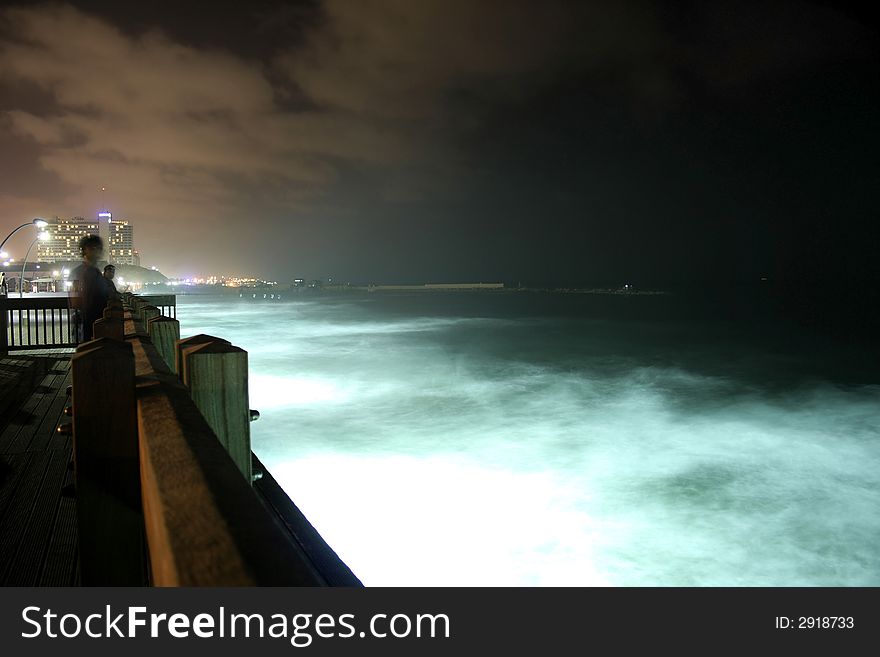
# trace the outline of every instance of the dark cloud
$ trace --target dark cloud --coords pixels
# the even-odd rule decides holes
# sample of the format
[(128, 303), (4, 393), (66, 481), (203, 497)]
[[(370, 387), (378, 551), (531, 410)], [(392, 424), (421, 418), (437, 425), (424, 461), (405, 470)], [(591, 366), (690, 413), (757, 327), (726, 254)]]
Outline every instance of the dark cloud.
[[(386, 0), (218, 3), (209, 10), (184, 3), (173, 13), (163, 1), (136, 6), (86, 1), (4, 10), (0, 49), (0, 141), (4, 170), (12, 172), (0, 187), (0, 212), (9, 226), (36, 214), (90, 214), (101, 201), (98, 189), (108, 187), (106, 202), (136, 224), (139, 245), (147, 260), (167, 270), (253, 271), (281, 277), (314, 269), (342, 271), (351, 278), (399, 277), (448, 277), (453, 268), (503, 278), (526, 257), (551, 271), (580, 272), (571, 234), (606, 235), (614, 243), (617, 218), (642, 209), (618, 200), (627, 184), (653, 191), (664, 186), (670, 160), (700, 159), (706, 124), (729, 120), (729, 105), (766, 107), (766, 90), (809, 72), (870, 59), (872, 28), (827, 6), (799, 2), (765, 5), (628, 2)], [(506, 249), (483, 256), (498, 229), (506, 230)], [(599, 244), (594, 262), (607, 263), (612, 248)], [(688, 184), (675, 179), (667, 196), (682, 196)], [(529, 228), (540, 214), (545, 227), (536, 241)], [(639, 216), (631, 221), (653, 237), (658, 231)], [(458, 261), (443, 270), (444, 252), (458, 253)], [(571, 253), (564, 266), (546, 253)], [(693, 165), (695, 185), (709, 179)], [(441, 255), (418, 257), (430, 245)], [(673, 226), (667, 234), (682, 235), (687, 228)], [(632, 181), (633, 171), (654, 179)], [(544, 253), (529, 252), (539, 242)]]

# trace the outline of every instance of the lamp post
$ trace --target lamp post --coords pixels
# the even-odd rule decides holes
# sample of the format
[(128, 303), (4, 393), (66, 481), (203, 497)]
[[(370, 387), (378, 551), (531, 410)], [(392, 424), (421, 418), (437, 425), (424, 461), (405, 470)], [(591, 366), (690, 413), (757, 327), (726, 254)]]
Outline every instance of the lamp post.
[(48, 222), (42, 219), (34, 218), (31, 222), (25, 223), (19, 226), (9, 233), (0, 244), (0, 252), (2, 252), (3, 247), (8, 240), (19, 230), (28, 226), (33, 225), (40, 229), (45, 228), (48, 224)]
[[(28, 248), (23, 261), (22, 266), (21, 274), (19, 282), (19, 288), (20, 298), (23, 298), (23, 285), (26, 265), (28, 260), (29, 254), (33, 246), (39, 241), (47, 239), (48, 235), (44, 232), (38, 235), (31, 243)], [(31, 287), (31, 291), (33, 291), (33, 284)]]

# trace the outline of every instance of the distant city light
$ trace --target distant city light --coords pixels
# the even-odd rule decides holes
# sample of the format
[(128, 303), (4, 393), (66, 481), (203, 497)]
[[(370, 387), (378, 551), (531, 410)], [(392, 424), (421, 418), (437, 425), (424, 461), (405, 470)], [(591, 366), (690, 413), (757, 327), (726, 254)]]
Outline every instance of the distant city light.
[(100, 212), (99, 214), (98, 212), (98, 217), (112, 218), (112, 213), (108, 212)]
[(33, 224), (39, 228), (45, 228), (48, 224), (48, 222), (44, 220), (40, 219), (34, 219)]
[(10, 264), (10, 262), (8, 260), (3, 263), (3, 266), (9, 266)]
[(0, 259), (7, 259), (9, 256), (8, 252), (4, 251), (0, 251)]
[(58, 277), (60, 272), (56, 270), (55, 269), (52, 273), (52, 276), (56, 278)]
[(70, 270), (68, 269), (63, 269), (63, 275), (65, 278), (69, 276)]
[(39, 240), (44, 241), (50, 239), (50, 235), (48, 232), (44, 231), (44, 232), (39, 233), (38, 238)]

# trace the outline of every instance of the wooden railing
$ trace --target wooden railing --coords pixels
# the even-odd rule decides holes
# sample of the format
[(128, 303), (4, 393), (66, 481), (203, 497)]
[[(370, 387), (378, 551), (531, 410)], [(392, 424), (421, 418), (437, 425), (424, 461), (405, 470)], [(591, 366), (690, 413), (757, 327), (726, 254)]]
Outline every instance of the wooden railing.
[(169, 318), (176, 319), (176, 295), (172, 294), (158, 295), (140, 294), (135, 297), (147, 304), (158, 308), (161, 315)]
[[(77, 343), (77, 336), (74, 310), (67, 295), (51, 296), (50, 295), (23, 298), (0, 296), (0, 354), (5, 354), (11, 351), (41, 348), (60, 348), (75, 347)], [(138, 295), (138, 299), (147, 304), (158, 308), (159, 314), (176, 320), (176, 295), (169, 295)]]
[[(273, 487), (267, 488), (251, 474), (252, 461), (263, 467), (250, 452), (249, 425), (253, 412), (248, 409), (246, 353), (221, 339), (203, 335), (179, 341), (179, 324), (175, 319), (159, 315), (157, 308), (129, 295), (125, 307), (108, 308), (103, 319), (95, 323), (95, 340), (80, 345), (72, 359), (73, 385), (73, 420), (82, 583), (86, 585), (228, 586), (251, 585), (357, 586), (361, 584), (268, 476), (264, 477)], [(139, 547), (146, 544), (146, 556)]]

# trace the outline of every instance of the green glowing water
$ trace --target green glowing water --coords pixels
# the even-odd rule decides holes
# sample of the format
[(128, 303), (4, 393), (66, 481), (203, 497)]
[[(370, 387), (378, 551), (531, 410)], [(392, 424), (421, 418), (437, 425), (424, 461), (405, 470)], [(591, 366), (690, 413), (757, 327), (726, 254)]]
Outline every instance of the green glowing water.
[(777, 322), (685, 312), (674, 298), (467, 294), (324, 296), (274, 300), (184, 296), (177, 298), (183, 336), (204, 332), (224, 337), (249, 351), (251, 405), (263, 415), (253, 426), (253, 449), (335, 550), (367, 585), (422, 585), (877, 586), (880, 582), (880, 383), (860, 353)]

